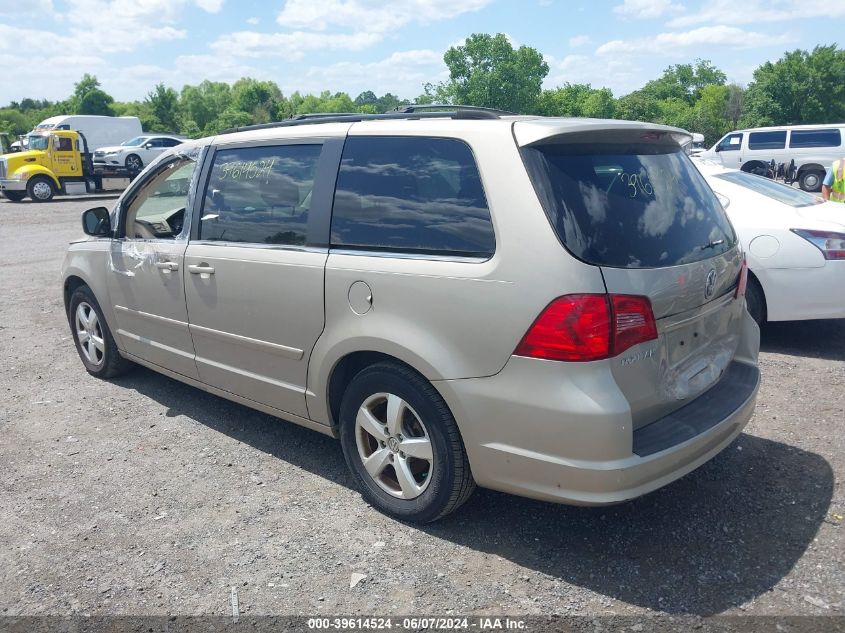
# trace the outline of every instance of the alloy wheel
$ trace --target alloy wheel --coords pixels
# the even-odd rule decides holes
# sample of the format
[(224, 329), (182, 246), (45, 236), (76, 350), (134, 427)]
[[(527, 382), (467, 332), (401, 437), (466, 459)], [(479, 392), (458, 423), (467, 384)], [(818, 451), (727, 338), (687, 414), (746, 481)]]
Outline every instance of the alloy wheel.
[(87, 360), (97, 367), (103, 363), (105, 354), (105, 344), (102, 329), (96, 312), (91, 305), (85, 302), (80, 302), (77, 308), (75, 316), (75, 328), (80, 347)]
[(358, 453), (366, 471), (381, 489), (395, 497), (407, 500), (419, 497), (428, 487), (434, 465), (432, 444), (425, 426), (419, 416), (407, 402), (397, 395), (388, 393), (376, 393), (367, 398), (359, 408), (355, 423), (355, 434)]

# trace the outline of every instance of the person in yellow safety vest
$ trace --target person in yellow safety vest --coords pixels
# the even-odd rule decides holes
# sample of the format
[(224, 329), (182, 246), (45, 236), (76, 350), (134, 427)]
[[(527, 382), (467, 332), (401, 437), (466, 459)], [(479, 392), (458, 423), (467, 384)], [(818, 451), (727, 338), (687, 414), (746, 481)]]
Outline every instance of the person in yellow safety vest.
[(845, 203), (845, 157), (833, 163), (832, 168), (828, 170), (822, 186), (822, 197), (826, 200)]

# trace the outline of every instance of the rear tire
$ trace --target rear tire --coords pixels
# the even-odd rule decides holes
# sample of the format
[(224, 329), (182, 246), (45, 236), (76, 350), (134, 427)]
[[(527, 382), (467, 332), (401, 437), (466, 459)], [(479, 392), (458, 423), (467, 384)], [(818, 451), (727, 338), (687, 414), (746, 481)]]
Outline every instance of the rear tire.
[(98, 303), (89, 287), (83, 285), (75, 289), (70, 299), (68, 317), (76, 349), (88, 373), (98, 378), (105, 379), (116, 377), (128, 371), (134, 364), (121, 356)]
[(20, 202), (27, 196), (26, 192), (12, 191), (3, 191), (3, 195), (12, 202)]
[(747, 310), (758, 326), (762, 326), (765, 322), (767, 317), (767, 313), (765, 296), (762, 288), (758, 281), (753, 277), (749, 275), (746, 290), (746, 302)]
[(364, 498), (380, 511), (401, 520), (426, 523), (436, 520), (455, 510), (468, 499), (475, 486), (461, 437), (454, 419), (445, 402), (431, 383), (407, 366), (391, 362), (383, 362), (365, 368), (352, 379), (342, 398), (339, 419), (341, 444), (348, 466)]
[(802, 172), (799, 176), (799, 186), (802, 190), (813, 193), (819, 192), (821, 189), (824, 177), (824, 173), (813, 170), (809, 170)]
[(43, 176), (37, 176), (30, 179), (27, 185), (27, 193), (31, 200), (38, 202), (49, 202), (54, 196), (56, 192), (56, 186), (50, 178)]

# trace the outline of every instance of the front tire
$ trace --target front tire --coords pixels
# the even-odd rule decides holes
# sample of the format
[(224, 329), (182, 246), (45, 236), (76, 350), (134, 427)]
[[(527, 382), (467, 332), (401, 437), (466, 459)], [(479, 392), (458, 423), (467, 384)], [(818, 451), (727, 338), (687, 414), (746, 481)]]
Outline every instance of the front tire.
[(27, 194), (34, 202), (49, 202), (54, 197), (56, 190), (54, 183), (50, 178), (43, 176), (37, 176), (30, 179), (27, 185)]
[(136, 174), (140, 172), (143, 168), (143, 161), (138, 155), (134, 154), (130, 154), (125, 161), (125, 166), (130, 173)]
[(89, 374), (102, 379), (112, 378), (122, 374), (132, 367), (132, 363), (120, 355), (112, 335), (104, 318), (100, 307), (89, 287), (83, 285), (76, 289), (71, 296), (68, 315), (75, 346), (82, 362)]
[(398, 363), (385, 362), (370, 366), (355, 376), (345, 391), (340, 408), (340, 439), (344, 455), (353, 477), (366, 500), (379, 510), (401, 520), (426, 523), (436, 520), (455, 510), (468, 499), (475, 486), (459, 431), (452, 415), (439, 393), (427, 380), (411, 369)]

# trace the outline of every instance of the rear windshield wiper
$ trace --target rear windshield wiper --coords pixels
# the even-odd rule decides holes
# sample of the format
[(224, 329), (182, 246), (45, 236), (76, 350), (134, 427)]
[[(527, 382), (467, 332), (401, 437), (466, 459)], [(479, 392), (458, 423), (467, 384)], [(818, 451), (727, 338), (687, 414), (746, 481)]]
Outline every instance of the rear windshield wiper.
[(711, 241), (704, 245), (700, 247), (700, 250), (705, 250), (710, 248), (714, 248), (724, 243), (725, 241), (724, 239), (721, 239), (717, 240)]

